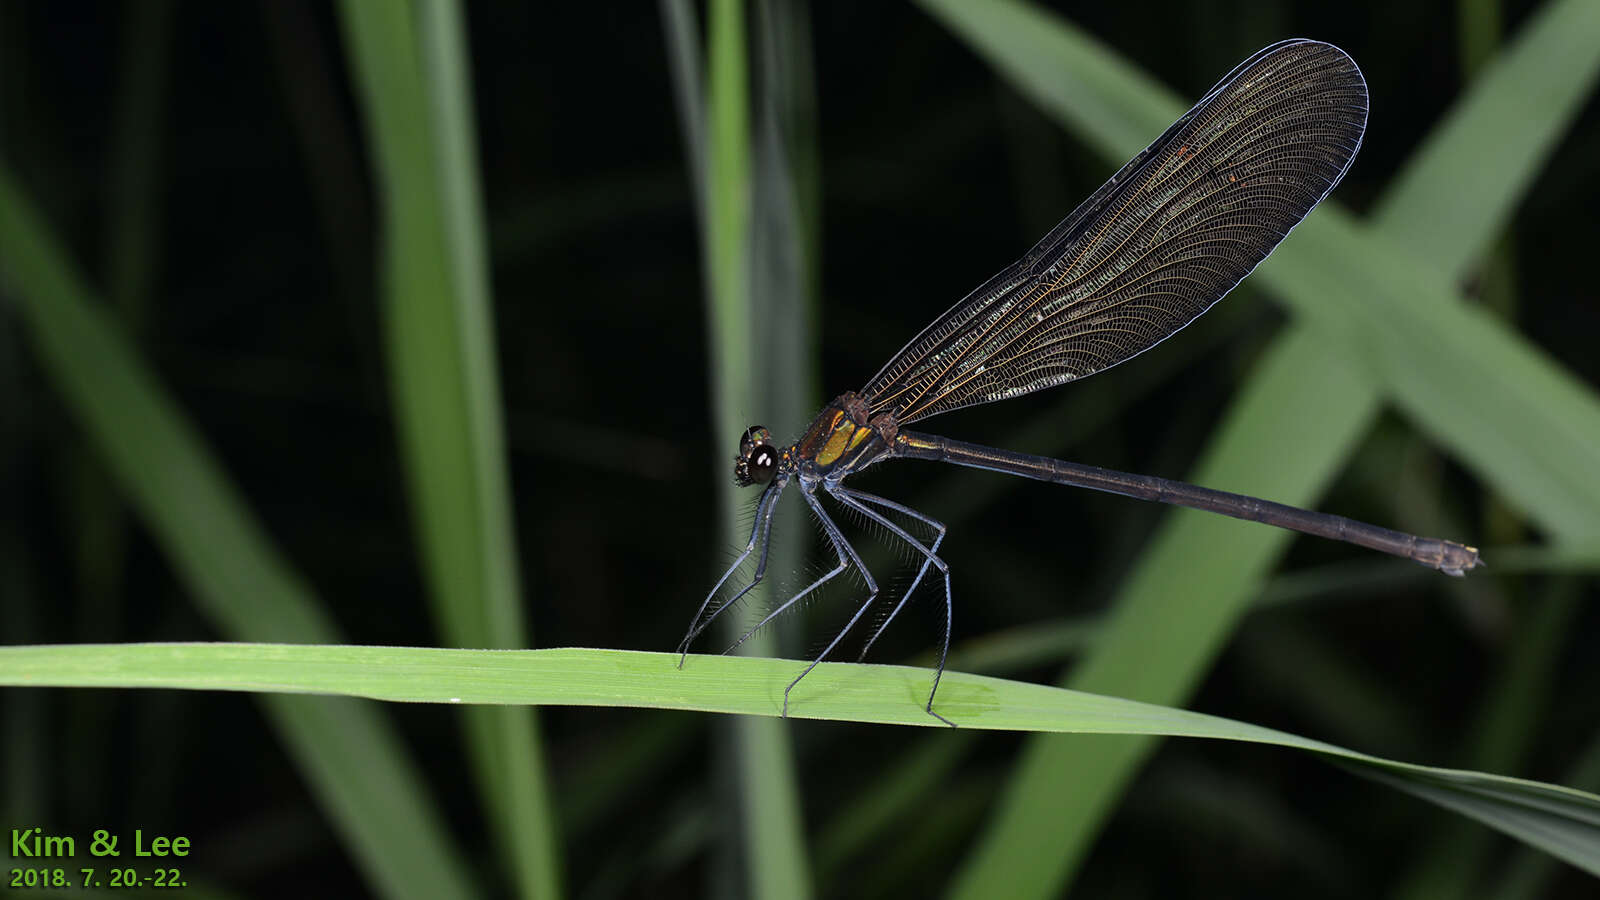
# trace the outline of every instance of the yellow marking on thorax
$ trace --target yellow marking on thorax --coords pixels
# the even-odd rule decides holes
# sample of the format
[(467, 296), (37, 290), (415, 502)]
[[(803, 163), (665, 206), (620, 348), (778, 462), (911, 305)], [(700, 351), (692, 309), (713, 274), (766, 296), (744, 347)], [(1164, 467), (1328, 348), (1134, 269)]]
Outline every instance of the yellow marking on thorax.
[(848, 449), (853, 451), (861, 445), (868, 438), (872, 435), (873, 429), (869, 427), (859, 427), (854, 433), (849, 440)]
[(817, 464), (826, 467), (836, 463), (848, 446), (853, 446), (851, 439), (853, 434), (866, 432), (866, 429), (858, 429), (855, 424), (847, 421), (842, 423), (837, 420), (842, 417), (842, 413), (835, 420), (835, 426), (829, 435), (821, 451), (816, 455), (815, 460)]

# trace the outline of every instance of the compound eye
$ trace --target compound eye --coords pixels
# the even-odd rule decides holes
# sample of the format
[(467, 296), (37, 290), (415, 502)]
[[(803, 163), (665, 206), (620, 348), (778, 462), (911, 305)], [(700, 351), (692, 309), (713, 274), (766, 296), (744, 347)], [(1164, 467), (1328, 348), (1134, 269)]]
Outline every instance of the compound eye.
[(747, 429), (740, 438), (740, 457), (748, 457), (757, 446), (770, 442), (770, 434), (764, 426), (755, 425)]
[(759, 484), (765, 484), (771, 481), (777, 468), (778, 456), (776, 449), (769, 445), (763, 444), (756, 447), (749, 457), (748, 476), (751, 482)]
[(740, 486), (768, 483), (772, 478), (778, 465), (779, 455), (771, 445), (771, 435), (763, 426), (751, 426), (740, 438), (740, 452), (735, 464), (735, 483)]

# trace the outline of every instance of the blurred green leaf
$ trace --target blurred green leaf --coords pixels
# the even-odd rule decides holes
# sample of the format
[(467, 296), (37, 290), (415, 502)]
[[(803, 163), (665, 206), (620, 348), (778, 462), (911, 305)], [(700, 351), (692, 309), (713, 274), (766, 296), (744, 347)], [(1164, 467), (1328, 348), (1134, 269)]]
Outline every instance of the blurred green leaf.
[[(1305, 685), (1297, 694), (1310, 704), (1305, 713), (1325, 720), (1342, 734), (1363, 736), (1390, 751), (1408, 746), (1400, 720), (1409, 714), (1389, 699), (1379, 700), (1352, 669), (1353, 663), (1325, 657), (1328, 648), (1301, 646), (1308, 636), (1278, 627), (1265, 639), (1241, 648), (1256, 668), (1263, 668), (1262, 656), (1271, 656), (1269, 676), (1278, 685)], [(970, 750), (971, 730), (952, 735), (928, 735), (884, 766), (885, 773), (863, 789), (819, 830), (816, 842), (816, 863), (820, 879), (826, 879), (851, 855), (881, 836), (885, 830), (924, 802), (931, 788), (947, 779), (965, 756), (951, 748), (951, 741)], [(1041, 665), (1061, 663), (1098, 640), (1103, 626), (1095, 618), (1075, 618), (1024, 625), (971, 638), (951, 648), (949, 667), (988, 675), (1004, 675)], [(1353, 600), (1371, 590), (1436, 576), (1408, 562), (1379, 560), (1340, 563), (1273, 576), (1255, 597), (1251, 611), (1333, 594)], [(1509, 566), (1501, 561), (1517, 550), (1517, 568), (1540, 572), (1595, 568), (1593, 552), (1575, 555), (1551, 554), (1540, 548), (1494, 548), (1496, 573), (1504, 573)], [(930, 668), (936, 658), (929, 652), (912, 663)]]
[(1442, 269), (1428, 270), (1384, 238), (1390, 231), (1378, 215), (1378, 234), (1366, 234), (1345, 217), (1322, 213), (1309, 221), (1259, 273), (1259, 278), (1287, 298), (1324, 339), (1336, 339), (1416, 425), (1562, 542), (1594, 541), (1600, 534), (1600, 481), (1588, 474), (1600, 469), (1600, 400), (1582, 383), (1486, 310), (1463, 303)]
[[(219, 631), (235, 638), (320, 643), (338, 640), (337, 632), (297, 573), (282, 560), (203, 441), (111, 321), (4, 168), (0, 166), (0, 277), (31, 334), (40, 363), (103, 457), (116, 482), (204, 613)], [(265, 711), (375, 891), (391, 897), (463, 897), (471, 882), (439, 814), (426, 794), (422, 776), (405, 754), (397, 737), (372, 706), (333, 698), (261, 697)]]
[(815, 843), (815, 862), (819, 880), (832, 890), (838, 887), (830, 884), (850, 856), (897, 823), (904, 820), (929, 797), (938, 795), (950, 781), (959, 763), (971, 753), (981, 733), (970, 729), (958, 729), (952, 732), (930, 735), (919, 740), (913, 749), (893, 759), (883, 772), (851, 797), (819, 830)]
[[(728, 655), (691, 657), (680, 671), (677, 654), (570, 648), (521, 651), (480, 651), (420, 648), (246, 644), (130, 644), (0, 647), (0, 684), (18, 686), (167, 688), (333, 693), (399, 702), (615, 706), (676, 709), (773, 717), (781, 710), (784, 691), (801, 662)], [(1042, 731), (1079, 734), (1199, 737), (1275, 745), (1305, 751), (1483, 822), (1600, 876), (1600, 796), (1558, 786), (1476, 772), (1435, 768), (1386, 760), (1284, 732), (1184, 710), (1033, 684), (947, 671), (941, 684), (940, 709), (964, 728)], [(914, 702), (927, 690), (927, 669), (823, 662), (796, 691), (789, 708), (794, 717), (946, 728)]]
[[(1494, 771), (1522, 771), (1528, 757), (1540, 739), (1539, 724), (1548, 720), (1548, 709), (1563, 645), (1572, 634), (1573, 619), (1583, 610), (1578, 585), (1573, 578), (1555, 579), (1523, 613), (1518, 629), (1466, 736), (1466, 750), (1459, 761), (1475, 768)], [(1436, 900), (1473, 896), (1491, 834), (1459, 822), (1432, 834), (1409, 873), (1401, 879), (1393, 895), (1400, 900)]]
[[(112, 143), (119, 151), (113, 156), (106, 227), (106, 303), (135, 342), (144, 327), (162, 239), (162, 134), (166, 118), (176, 5), (168, 0), (155, 0), (130, 8), (122, 30)], [(118, 635), (122, 621), (127, 555), (131, 532), (125, 503), (87, 440), (73, 449), (70, 463), (63, 472), (75, 515), (75, 557), (70, 564), (78, 580), (76, 638), (87, 641), (106, 640)], [(75, 774), (66, 784), (68, 816), (97, 817), (107, 786), (104, 747), (98, 736), (113, 726), (109, 707), (97, 698), (84, 697), (70, 710), (62, 766)]]
[[(680, 86), (680, 116), (688, 150), (703, 149), (706, 157), (688, 161), (703, 190), (702, 242), (705, 258), (713, 434), (732, 436), (742, 432), (741, 412), (753, 408), (756, 397), (751, 378), (759, 335), (775, 336), (779, 359), (793, 366), (797, 334), (763, 330), (773, 297), (752, 295), (756, 228), (793, 212), (772, 207), (773, 191), (758, 192), (753, 180), (758, 173), (767, 187), (784, 174), (752, 146), (747, 28), (741, 0), (713, 0), (708, 9), (704, 121), (690, 91)], [(800, 799), (788, 729), (778, 722), (740, 717), (732, 723), (733, 755), (737, 762), (737, 797), (743, 812), (746, 890), (752, 897), (808, 897), (810, 881), (800, 810)], [(691, 15), (684, 4), (667, 5), (669, 52), (679, 84), (697, 70)], [(724, 539), (730, 546), (747, 540), (737, 532), (745, 504), (727, 475), (724, 457), (717, 456), (712, 478), (716, 484)], [(769, 632), (746, 642), (739, 651), (753, 656), (771, 653), (772, 637)], [(780, 369), (766, 387), (792, 395), (803, 387)], [(730, 634), (742, 633), (738, 615), (725, 619)]]
[[(1525, 848), (1514, 855), (1506, 867), (1503, 875), (1493, 890), (1484, 895), (1499, 900), (1527, 900), (1548, 895), (1547, 885), (1558, 876), (1561, 866), (1549, 856)], [(1563, 781), (1570, 786), (1592, 792), (1600, 788), (1600, 736), (1595, 736), (1589, 743), (1572, 766), (1564, 773)]]
[[(1094, 648), (1072, 673), (1074, 688), (1177, 703), (1189, 694), (1252, 601), (1274, 561), (1293, 537), (1287, 532), (1182, 509), (1167, 517), (1121, 590)], [(1361, 371), (1306, 328), (1296, 328), (1270, 348), (1232, 403), (1193, 481), (1246, 490), (1299, 506), (1311, 503), (1377, 412), (1377, 404), (1365, 390)], [(998, 877), (993, 866), (1005, 866), (1005, 883), (1023, 895), (1053, 895), (1061, 878), (1073, 867), (1141, 761), (1155, 748), (1148, 739), (1116, 738), (1089, 742), (1034, 737), (1002, 794), (1001, 819), (993, 820), (983, 842), (984, 856), (972, 857), (963, 888), (979, 894)], [(1324, 390), (1326, 379), (1343, 375), (1347, 390)], [(1291, 437), (1296, 441), (1293, 453), (1283, 449)]]
[[(413, 512), (437, 623), (446, 641), (457, 646), (513, 648), (527, 644), (515, 556), (480, 195), (466, 45), (460, 10), (452, 0), (419, 0), (414, 9), (405, 4), (377, 4), (355, 1), (343, 6), (351, 69), (366, 110), (385, 216), (382, 287), (388, 301), (389, 369)], [(524, 896), (560, 895), (560, 859), (534, 719), (527, 711), (474, 710), (465, 717), (480, 795), (497, 824), (492, 830)]]
[(701, 228), (705, 228), (706, 206), (706, 167), (709, 161), (706, 149), (706, 104), (703, 60), (698, 20), (693, 5), (687, 0), (658, 0), (674, 100), (677, 110), (684, 156), (693, 189), (691, 193), (692, 204)]

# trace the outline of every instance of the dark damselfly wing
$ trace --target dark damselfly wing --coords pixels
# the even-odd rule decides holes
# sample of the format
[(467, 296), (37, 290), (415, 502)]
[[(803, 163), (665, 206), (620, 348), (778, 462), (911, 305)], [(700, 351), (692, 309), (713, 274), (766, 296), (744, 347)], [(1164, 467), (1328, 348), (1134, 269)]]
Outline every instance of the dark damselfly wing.
[(1016, 396), (1082, 378), (1130, 359), (1175, 333), (1213, 305), (1250, 273), (1340, 180), (1360, 147), (1369, 104), (1365, 82), (1355, 62), (1339, 48), (1315, 41), (1291, 40), (1266, 47), (1233, 69), (1188, 112), (1084, 202), (1022, 258), (968, 295), (916, 336), (862, 390), (874, 415), (888, 412), (903, 424), (970, 405)]

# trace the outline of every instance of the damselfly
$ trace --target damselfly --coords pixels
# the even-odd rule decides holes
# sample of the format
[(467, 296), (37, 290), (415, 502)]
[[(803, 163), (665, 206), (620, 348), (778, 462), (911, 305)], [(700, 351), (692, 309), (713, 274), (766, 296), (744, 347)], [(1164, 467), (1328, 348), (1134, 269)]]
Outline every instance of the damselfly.
[[(792, 481), (817, 517), (836, 556), (836, 567), (776, 607), (733, 646), (854, 565), (868, 592), (842, 630), (784, 691), (783, 715), (793, 687), (834, 650), (878, 599), (878, 584), (817, 497), (824, 493), (908, 545), (922, 561), (916, 578), (865, 643), (863, 657), (933, 567), (943, 577), (945, 613), (939, 660), (926, 710), (951, 725), (932, 708), (950, 643), (952, 598), (949, 568), (938, 552), (947, 530), (943, 524), (904, 505), (848, 487), (845, 480), (880, 461), (898, 458), (934, 460), (1209, 511), (1369, 547), (1458, 576), (1481, 563), (1475, 548), (1190, 484), (1018, 453), (910, 431), (903, 426), (950, 410), (999, 400), (1078, 380), (1128, 360), (1182, 329), (1246, 277), (1339, 182), (1359, 149), (1369, 109), (1364, 79), (1352, 59), (1337, 47), (1307, 39), (1270, 44), (1240, 64), (1020, 259), (953, 306), (908, 343), (859, 391), (845, 393), (826, 406), (793, 445), (775, 445), (767, 428), (752, 425), (741, 437), (734, 478), (739, 485), (764, 484), (748, 543), (700, 607), (679, 649), (681, 655), (718, 615), (760, 583), (767, 569), (770, 528), (777, 500)], [(713, 600), (759, 545), (753, 580), (715, 609)], [(928, 527), (932, 542), (921, 541), (889, 517), (893, 512)]]

